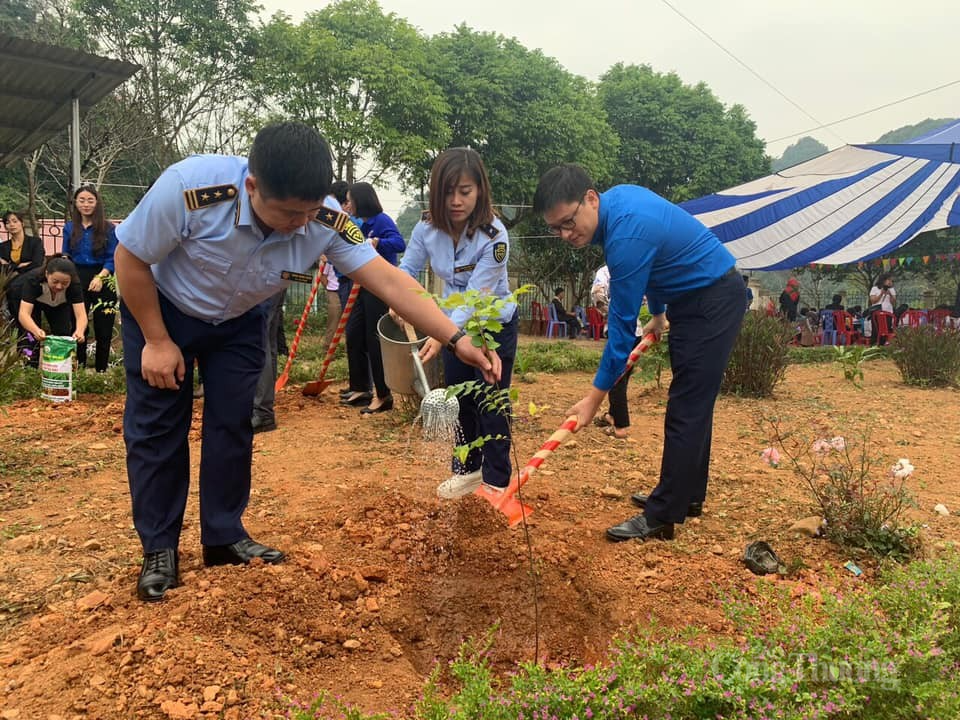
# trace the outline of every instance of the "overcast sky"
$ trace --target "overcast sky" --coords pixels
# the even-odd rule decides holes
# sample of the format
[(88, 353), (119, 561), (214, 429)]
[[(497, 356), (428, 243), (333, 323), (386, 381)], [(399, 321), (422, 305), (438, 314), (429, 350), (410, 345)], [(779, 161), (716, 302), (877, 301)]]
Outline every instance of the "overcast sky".
[[(441, 0), (379, 0), (385, 11), (398, 14), (427, 34), (446, 33), (462, 22), (477, 30), (492, 31), (516, 38), (527, 48), (538, 48), (575, 73), (594, 80), (616, 62), (648, 64), (659, 72), (675, 71), (687, 85), (704, 81), (724, 105), (741, 104), (756, 123), (758, 136), (768, 142), (767, 152), (775, 157), (804, 134), (812, 135), (832, 149), (843, 144), (870, 142), (886, 131), (930, 117), (960, 117), (960, 83), (823, 130), (804, 132), (811, 128), (875, 108), (960, 79), (960, 58), (954, 21), (956, 0), (591, 0), (584, 2), (532, 0), (484, 0), (480, 2), (453, 2)], [(323, 0), (263, 0), (265, 18), (280, 8), (299, 21), (305, 12), (325, 6)], [(675, 8), (797, 105), (803, 112), (734, 60), (670, 7)]]

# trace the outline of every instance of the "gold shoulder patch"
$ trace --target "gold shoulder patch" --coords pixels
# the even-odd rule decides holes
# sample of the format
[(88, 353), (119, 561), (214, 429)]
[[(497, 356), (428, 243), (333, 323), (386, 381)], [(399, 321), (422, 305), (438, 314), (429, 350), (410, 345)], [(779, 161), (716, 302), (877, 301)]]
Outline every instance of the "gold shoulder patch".
[(226, 201), (232, 201), (238, 196), (238, 190), (234, 184), (211, 186), (187, 190), (184, 191), (185, 204), (189, 211), (193, 211)]
[(431, 216), (430, 211), (424, 211), (421, 216), (421, 221), (428, 222), (432, 221), (431, 220)]
[(352, 221), (347, 213), (335, 211), (327, 208), (323, 208), (318, 213), (315, 220), (335, 230), (348, 243), (357, 245), (363, 243), (365, 239), (361, 231)]
[(496, 237), (499, 232), (497, 228), (492, 224), (479, 225), (479, 228), (482, 231), (492, 239)]
[(506, 241), (499, 241), (494, 244), (493, 249), (493, 256), (496, 262), (502, 264), (506, 258), (508, 249)]

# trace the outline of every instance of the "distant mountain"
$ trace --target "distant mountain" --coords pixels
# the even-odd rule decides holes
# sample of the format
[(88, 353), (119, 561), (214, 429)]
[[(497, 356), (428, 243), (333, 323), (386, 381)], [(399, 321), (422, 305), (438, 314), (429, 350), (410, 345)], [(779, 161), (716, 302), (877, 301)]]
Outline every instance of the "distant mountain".
[[(775, 173), (811, 159), (828, 152), (828, 147), (809, 136), (805, 136), (792, 145), (786, 148), (782, 156), (771, 160), (771, 172)], [(953, 118), (929, 119), (889, 131), (876, 140), (873, 144), (893, 144), (906, 143), (939, 127), (955, 121)]]
[(771, 172), (775, 173), (792, 166), (806, 161), (828, 152), (827, 146), (810, 136), (805, 136), (792, 145), (788, 146), (781, 157), (771, 160)]
[(913, 125), (904, 126), (898, 129), (887, 132), (875, 141), (876, 144), (891, 144), (904, 143), (927, 133), (939, 127), (950, 123), (955, 122), (956, 118), (934, 119), (928, 119)]

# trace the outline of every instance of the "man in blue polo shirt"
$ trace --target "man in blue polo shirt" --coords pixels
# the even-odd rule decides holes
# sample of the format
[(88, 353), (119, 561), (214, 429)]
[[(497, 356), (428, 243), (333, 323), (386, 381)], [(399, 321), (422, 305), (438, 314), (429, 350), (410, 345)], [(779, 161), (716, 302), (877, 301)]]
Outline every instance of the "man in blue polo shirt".
[(251, 421), (255, 388), (265, 361), (265, 301), (304, 273), (324, 254), (350, 276), (408, 317), (420, 330), (444, 343), (463, 361), (480, 368), (491, 383), (500, 377), (500, 359), (476, 349), (410, 276), (382, 260), (345, 214), (323, 207), (333, 176), (329, 146), (313, 129), (299, 123), (280, 123), (264, 127), (256, 136), (249, 157), (192, 156), (168, 168), (118, 229), (119, 245), (115, 255), (116, 273), (122, 297), (122, 334), (127, 381), (124, 432), (134, 522), (145, 556), (136, 588), (140, 599), (157, 601), (178, 584), (178, 547), (189, 483), (190, 466), (188, 437), (193, 401), (189, 374), (197, 360), (205, 387), (199, 487), (201, 538), (204, 565), (245, 564), (256, 558), (268, 563), (282, 562), (285, 554), (251, 539), (240, 521), (250, 495), (253, 427)]
[(578, 417), (578, 429), (589, 423), (624, 369), (635, 342), (636, 319), (645, 293), (653, 316), (643, 331), (659, 337), (669, 324), (669, 348), (672, 376), (665, 416), (664, 444), (659, 483), (649, 496), (636, 493), (631, 499), (645, 511), (606, 531), (612, 541), (656, 538), (673, 539), (674, 525), (701, 512), (706, 493), (714, 406), (723, 374), (743, 318), (744, 284), (731, 254), (711, 231), (683, 210), (645, 188), (629, 185), (616, 186), (601, 195), (584, 169), (573, 163), (553, 168), (541, 177), (534, 198), (534, 212), (542, 213), (549, 231), (577, 249), (592, 244), (602, 245), (611, 279), (607, 342), (590, 392), (568, 411)]

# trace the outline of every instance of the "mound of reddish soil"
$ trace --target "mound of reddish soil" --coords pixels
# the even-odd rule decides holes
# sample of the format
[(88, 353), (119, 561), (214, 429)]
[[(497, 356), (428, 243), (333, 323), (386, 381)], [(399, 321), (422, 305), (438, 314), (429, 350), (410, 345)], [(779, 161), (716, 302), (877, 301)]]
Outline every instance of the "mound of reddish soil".
[[(901, 385), (892, 363), (869, 364), (865, 392), (844, 383), (830, 366), (791, 367), (774, 400), (719, 399), (714, 430), (713, 477), (704, 515), (681, 526), (674, 542), (608, 544), (602, 530), (633, 514), (629, 493), (652, 488), (658, 474), (665, 390), (633, 383), (631, 440), (617, 440), (590, 426), (553, 454), (526, 487), (525, 499), (535, 510), (524, 533), (481, 499), (439, 502), (434, 487), (448, 475), (445, 449), (421, 440), (408, 407), (368, 418), (335, 403), (335, 387), (318, 400), (303, 398), (294, 387), (278, 398), (278, 430), (255, 439), (254, 489), (245, 522), (253, 537), (288, 551), (290, 561), (280, 566), (205, 568), (201, 562), (194, 486), (181, 545), (182, 584), (160, 605), (144, 605), (133, 595), (141, 548), (131, 525), (120, 426), (123, 399), (86, 396), (63, 407), (37, 401), (6, 408), (0, 426), (0, 718), (246, 718), (283, 716), (287, 698), (309, 699), (322, 688), (371, 711), (409, 708), (433, 667), (455, 656), (462, 640), (496, 627), (492, 659), (504, 671), (520, 661), (584, 664), (602, 661), (612, 638), (637, 626), (655, 629), (695, 626), (715, 636), (733, 633), (720, 608), (727, 592), (754, 589), (757, 581), (739, 559), (751, 540), (767, 539), (794, 571), (781, 581), (800, 593), (821, 587), (824, 565), (840, 566), (847, 558), (825, 541), (795, 537), (787, 530), (794, 520), (815, 513), (794, 473), (762, 465), (757, 455), (770, 441), (759, 420), (776, 413), (810, 433), (823, 423), (842, 435), (844, 414), (875, 412), (872, 443), (885, 458), (909, 457), (918, 470), (911, 479), (930, 551), (960, 537), (957, 519), (933, 513), (936, 502), (960, 511), (955, 467), (960, 463), (957, 396), (954, 390), (916, 390)], [(588, 386), (589, 375), (574, 373), (521, 382), (515, 434), (518, 464), (526, 463)], [(848, 584), (869, 582), (871, 566), (863, 561), (864, 578), (841, 577)], [(532, 419), (525, 410), (530, 399), (547, 410)], [(199, 401), (193, 441), (196, 459), (200, 406)]]

